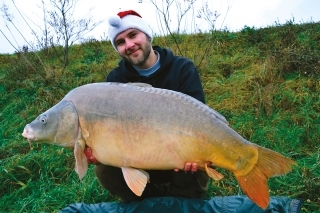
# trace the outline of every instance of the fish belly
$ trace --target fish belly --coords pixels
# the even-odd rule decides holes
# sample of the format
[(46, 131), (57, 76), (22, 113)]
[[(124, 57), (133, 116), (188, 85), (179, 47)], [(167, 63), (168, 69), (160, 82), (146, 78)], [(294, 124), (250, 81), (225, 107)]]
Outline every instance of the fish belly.
[(199, 169), (204, 169), (204, 165), (208, 161), (214, 165), (219, 167), (240, 173), (248, 173), (257, 160), (257, 151), (255, 147), (232, 138), (217, 133), (213, 135), (204, 131), (206, 128), (201, 131), (196, 131), (193, 129), (184, 129), (179, 126), (171, 126), (151, 125), (153, 122), (128, 122), (120, 122), (115, 120), (108, 119), (87, 126), (89, 137), (86, 139), (87, 145), (91, 147), (94, 155), (98, 161), (104, 164), (119, 167), (125, 166), (143, 169), (147, 169), (164, 170), (177, 168), (182, 169), (186, 162), (193, 162), (198, 164)]

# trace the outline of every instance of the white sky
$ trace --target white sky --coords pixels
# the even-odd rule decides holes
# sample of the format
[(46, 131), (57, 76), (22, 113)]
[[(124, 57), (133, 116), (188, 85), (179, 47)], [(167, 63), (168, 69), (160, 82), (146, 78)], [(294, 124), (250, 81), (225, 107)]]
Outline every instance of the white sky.
[[(251, 27), (258, 28), (275, 25), (276, 22), (283, 24), (294, 18), (295, 23), (301, 23), (311, 21), (320, 22), (320, 0), (212, 0), (208, 0), (211, 9), (221, 14), (216, 23), (216, 29), (227, 27), (230, 31), (235, 31), (243, 29), (245, 25)], [(80, 0), (76, 8), (76, 15), (82, 16), (88, 13), (89, 9), (92, 8), (90, 14), (96, 21), (103, 20), (107, 20), (110, 15), (114, 15), (120, 11), (132, 9), (138, 12), (142, 17), (146, 19), (154, 31), (159, 34), (159, 30), (156, 11), (154, 6), (147, 0), (142, 0), (142, 4), (137, 0)], [(43, 25), (42, 16), (42, 10), (37, 6), (41, 6), (41, 0), (15, 0), (16, 5), (23, 14), (39, 26)], [(9, 6), (9, 11), (14, 17), (14, 22), (27, 40), (31, 42), (35, 40), (30, 31), (22, 19), (13, 5), (11, 0), (0, 0), (1, 3), (0, 8), (4, 3)], [(15, 40), (10, 34), (7, 29), (1, 11), (0, 14), (0, 28), (15, 46), (24, 46), (26, 43), (19, 34), (10, 24), (9, 26), (14, 34)], [(99, 40), (107, 38), (108, 21), (104, 21), (102, 24), (88, 35)], [(0, 32), (0, 53), (13, 53), (14, 49)], [(208, 24), (202, 20), (195, 18), (191, 14), (188, 18), (186, 29), (195, 32), (190, 23), (195, 20), (202, 29), (208, 29)], [(195, 12), (202, 6), (205, 0), (197, 0), (195, 7)], [(170, 13), (172, 19), (175, 20), (175, 13)], [(177, 8), (173, 4), (172, 9)]]

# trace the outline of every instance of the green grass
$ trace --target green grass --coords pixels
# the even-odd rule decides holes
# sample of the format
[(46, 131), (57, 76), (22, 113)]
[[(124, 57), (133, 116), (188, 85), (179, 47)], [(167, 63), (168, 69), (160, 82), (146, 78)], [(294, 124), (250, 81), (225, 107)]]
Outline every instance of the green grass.
[[(295, 198), (300, 198), (304, 200), (303, 212), (319, 212), (320, 206), (320, 86), (320, 23), (295, 24), (289, 22), (283, 25), (278, 25), (262, 29), (246, 28), (236, 33), (221, 31), (191, 35), (176, 35), (179, 43), (175, 44), (171, 37), (155, 37), (153, 44), (169, 47), (178, 54), (178, 45), (182, 51), (183, 56), (190, 58), (195, 62), (199, 71), (205, 92), (207, 104), (225, 115), (232, 127), (248, 140), (279, 152), (295, 160), (298, 164), (289, 175), (269, 179), (270, 194)], [(108, 72), (117, 65), (119, 57), (108, 41), (89, 41), (80, 45), (73, 45), (70, 51), (70, 63), (65, 70), (54, 54), (37, 53), (44, 62), (44, 68), (33, 52), (24, 54), (32, 64), (27, 64), (19, 54), (7, 55), (0, 55), (0, 183), (0, 212), (56, 212), (69, 204), (79, 202), (94, 203), (119, 200), (100, 187), (94, 175), (92, 164), (84, 179), (80, 182), (74, 170), (74, 160), (72, 151), (51, 145), (34, 145), (31, 149), (21, 134), (25, 125), (31, 121), (40, 113), (54, 105), (72, 88), (88, 83), (104, 81)], [(242, 193), (234, 177), (229, 171), (218, 169), (226, 177), (217, 183), (213, 181), (208, 192), (208, 196), (228, 196)]]

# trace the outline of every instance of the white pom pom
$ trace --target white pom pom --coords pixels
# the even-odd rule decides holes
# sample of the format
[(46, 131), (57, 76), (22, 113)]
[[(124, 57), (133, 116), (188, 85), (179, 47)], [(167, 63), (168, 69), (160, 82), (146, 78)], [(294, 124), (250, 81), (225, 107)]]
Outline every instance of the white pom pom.
[(118, 27), (120, 24), (121, 20), (119, 16), (115, 15), (114, 16), (110, 16), (108, 20), (109, 24), (114, 27)]

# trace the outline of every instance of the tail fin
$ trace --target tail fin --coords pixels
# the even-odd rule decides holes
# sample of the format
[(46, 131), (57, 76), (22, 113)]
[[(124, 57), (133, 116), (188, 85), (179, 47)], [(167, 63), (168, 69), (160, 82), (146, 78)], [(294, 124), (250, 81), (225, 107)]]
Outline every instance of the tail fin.
[(269, 197), (268, 178), (283, 175), (291, 171), (291, 165), (297, 165), (295, 162), (274, 151), (258, 146), (258, 151), (259, 155), (258, 157), (258, 161), (254, 168), (247, 174), (243, 176), (239, 176), (235, 175), (238, 182), (241, 188), (246, 195), (255, 203), (260, 207), (264, 209), (268, 208), (269, 201)]

